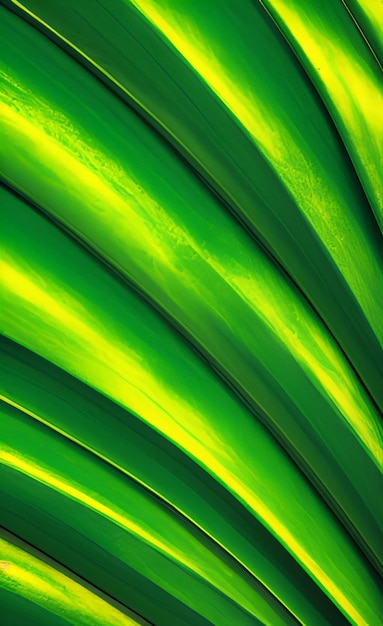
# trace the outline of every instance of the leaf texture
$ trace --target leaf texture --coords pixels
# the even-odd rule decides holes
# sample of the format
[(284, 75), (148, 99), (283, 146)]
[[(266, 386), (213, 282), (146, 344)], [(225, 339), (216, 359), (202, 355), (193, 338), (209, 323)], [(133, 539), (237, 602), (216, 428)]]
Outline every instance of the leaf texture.
[(1, 558), (0, 601), (10, 624), (100, 624), (217, 625), (379, 625), (383, 609), (381, 578), (383, 561), (382, 416), (383, 335), (382, 224), (382, 99), (378, 9), (363, 2), (322, 2), (309, 7), (293, 0), (236, 1), (124, 0), (41, 3), (27, 0), (0, 2), (2, 51), (0, 104), (4, 152), (0, 163), (2, 220), (0, 408), (1, 412), (0, 488)]

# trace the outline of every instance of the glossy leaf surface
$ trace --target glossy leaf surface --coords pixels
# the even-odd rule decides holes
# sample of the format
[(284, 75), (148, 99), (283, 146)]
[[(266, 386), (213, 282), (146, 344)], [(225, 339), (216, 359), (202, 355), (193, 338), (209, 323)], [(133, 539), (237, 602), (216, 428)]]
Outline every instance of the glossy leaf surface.
[[(369, 47), (362, 3), (322, 3), (309, 12), (296, 2), (180, 2), (147, 0), (43, 4), (27, 0), (2, 3), (1, 117), (5, 151), (0, 163), (2, 306), (0, 507), (5, 553), (18, 582), (3, 585), (0, 599), (11, 618), (28, 614), (30, 623), (97, 623), (77, 598), (95, 596), (105, 623), (203, 624), (378, 624), (383, 610), (379, 576), (383, 564), (382, 431), (382, 243), (378, 225), (381, 208), (381, 94), (379, 56), (373, 36)], [(60, 595), (64, 583), (73, 590), (72, 610)]]

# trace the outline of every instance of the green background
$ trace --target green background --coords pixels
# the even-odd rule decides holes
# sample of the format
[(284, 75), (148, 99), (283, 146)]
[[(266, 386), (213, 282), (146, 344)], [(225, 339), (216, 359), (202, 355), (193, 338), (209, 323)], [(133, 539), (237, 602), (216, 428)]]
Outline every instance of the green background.
[(381, 86), (380, 3), (360, 1), (307, 3), (291, 0), (89, 0), (45, 3), (0, 1), (2, 154), (0, 164), (1, 241), (0, 478), (0, 602), (8, 624), (170, 625), (379, 625), (383, 609), (381, 582), (383, 557), (382, 420), (383, 398), (382, 162), (383, 102)]

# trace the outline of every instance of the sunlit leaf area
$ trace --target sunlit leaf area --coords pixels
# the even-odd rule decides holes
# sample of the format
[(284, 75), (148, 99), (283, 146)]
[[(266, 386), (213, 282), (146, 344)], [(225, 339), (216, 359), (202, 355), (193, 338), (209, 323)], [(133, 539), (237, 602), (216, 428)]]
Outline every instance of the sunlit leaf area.
[(0, 622), (6, 626), (381, 626), (383, 613), (383, 418), (383, 114), (382, 61), (383, 3), (378, 0), (0, 0), (1, 229), (0, 494)]

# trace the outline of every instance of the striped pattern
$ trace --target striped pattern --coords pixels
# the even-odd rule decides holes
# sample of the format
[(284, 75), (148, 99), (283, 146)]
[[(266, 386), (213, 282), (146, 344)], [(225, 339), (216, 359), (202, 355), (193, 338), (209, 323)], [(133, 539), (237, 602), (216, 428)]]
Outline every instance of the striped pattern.
[(0, 485), (0, 601), (9, 624), (118, 626), (143, 623), (159, 626), (343, 625), (380, 626), (383, 609), (381, 582), (383, 558), (383, 357), (382, 147), (383, 143), (382, 51), (379, 35), (383, 11), (378, 0), (303, 2), (296, 0), (50, 0), (1, 1), (0, 11), (2, 44), (0, 104), (4, 153), (0, 162), (2, 221), (0, 406), (1, 416)]

